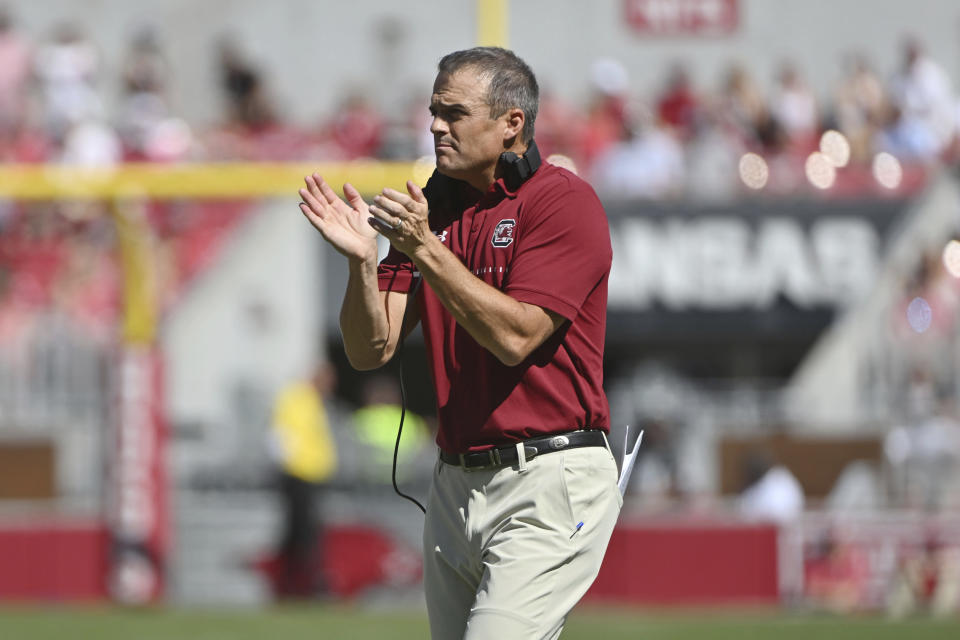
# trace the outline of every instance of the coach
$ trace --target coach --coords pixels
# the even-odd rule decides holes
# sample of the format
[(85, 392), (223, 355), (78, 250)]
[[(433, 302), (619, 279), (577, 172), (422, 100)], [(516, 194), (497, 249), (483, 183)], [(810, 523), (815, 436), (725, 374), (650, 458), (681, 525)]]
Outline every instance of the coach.
[[(344, 184), (345, 204), (318, 175), (307, 176), (300, 209), (327, 241), (349, 260), (349, 278), (340, 318), (346, 354), (356, 369), (373, 369), (390, 361), (401, 335), (421, 320), (438, 403), (440, 454), (434, 471), (424, 530), (424, 581), (432, 638), (521, 639), (558, 637), (567, 615), (596, 577), (620, 507), (616, 466), (606, 441), (610, 411), (601, 384), (608, 278), (612, 254), (606, 216), (592, 188), (567, 170), (541, 162), (533, 137), (539, 90), (532, 70), (512, 52), (497, 48), (477, 48), (448, 54), (440, 62), (430, 104), (437, 170), (422, 191), (409, 181), (406, 194), (385, 188), (368, 207), (354, 187)], [(378, 232), (390, 239), (391, 251), (378, 266), (376, 240)], [(416, 298), (404, 323), (408, 295)]]

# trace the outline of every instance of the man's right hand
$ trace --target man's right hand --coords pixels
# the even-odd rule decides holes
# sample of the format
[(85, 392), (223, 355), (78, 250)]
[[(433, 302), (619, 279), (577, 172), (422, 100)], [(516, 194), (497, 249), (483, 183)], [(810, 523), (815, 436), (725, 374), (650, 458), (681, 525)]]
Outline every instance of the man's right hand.
[(348, 258), (364, 261), (377, 261), (377, 232), (368, 222), (369, 214), (368, 207), (357, 190), (347, 182), (342, 189), (348, 202), (344, 202), (318, 174), (313, 174), (305, 178), (306, 187), (298, 190), (303, 202), (298, 206), (311, 223), (336, 250)]

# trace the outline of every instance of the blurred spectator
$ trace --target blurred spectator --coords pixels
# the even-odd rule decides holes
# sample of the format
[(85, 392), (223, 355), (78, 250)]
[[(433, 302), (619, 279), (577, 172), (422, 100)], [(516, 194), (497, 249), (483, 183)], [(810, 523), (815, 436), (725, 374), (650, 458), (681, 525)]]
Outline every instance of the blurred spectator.
[(956, 492), (960, 486), (960, 423), (951, 413), (952, 403), (938, 391), (929, 368), (922, 367), (914, 370), (908, 390), (907, 403), (909, 413), (906, 423), (892, 430), (886, 437), (884, 449), (892, 468), (895, 489), (902, 505), (908, 508), (936, 511), (957, 506)]
[(431, 93), (428, 88), (420, 91), (412, 91), (402, 107), (390, 115), (390, 121), (385, 126), (384, 141), (381, 146), (380, 153), (381, 157), (388, 160), (428, 158), (432, 161), (434, 157), (434, 137), (430, 130), (432, 118), (430, 114), (428, 101), (423, 98)]
[(599, 154), (593, 166), (592, 175), (594, 188), (604, 195), (621, 198), (662, 198), (680, 195), (684, 180), (683, 152), (679, 143), (670, 132), (659, 127), (650, 111), (641, 105), (634, 103), (624, 124), (621, 141), (611, 146)]
[(63, 140), (61, 154), (59, 160), (64, 164), (90, 168), (97, 167), (112, 167), (123, 160), (123, 151), (120, 139), (113, 128), (107, 123), (98, 118), (91, 117), (72, 124), (67, 130)]
[(590, 76), (592, 95), (578, 145), (581, 164), (589, 165), (607, 149), (621, 141), (627, 126), (627, 109), (629, 78), (625, 67), (619, 61), (609, 58), (600, 58), (591, 65)]
[(954, 615), (960, 608), (960, 548), (944, 542), (936, 531), (930, 530), (921, 544), (904, 546), (899, 555), (896, 573), (892, 580), (887, 598), (887, 607), (890, 614), (897, 618), (918, 612), (929, 613), (940, 618)]
[(541, 88), (540, 104), (536, 122), (535, 137), (542, 154), (547, 157), (553, 154), (560, 154), (575, 159), (580, 155), (578, 145), (584, 135), (584, 121), (583, 114), (554, 93)]
[(657, 101), (657, 112), (660, 122), (669, 127), (673, 128), (680, 140), (686, 141), (693, 135), (698, 106), (698, 100), (692, 89), (688, 71), (682, 63), (675, 63), (670, 70), (664, 91)]
[(804, 492), (798, 480), (785, 466), (776, 464), (765, 454), (760, 452), (754, 452), (746, 457), (744, 469), (744, 488), (739, 497), (739, 510), (742, 516), (750, 520), (762, 520), (785, 524), (796, 521), (802, 514), (804, 506)]
[(426, 92), (410, 100), (411, 109), (408, 122), (413, 131), (417, 150), (416, 157), (426, 156), (431, 158), (435, 157), (435, 140), (430, 128), (432, 120), (429, 109), (429, 104), (424, 101), (422, 96), (430, 92)]
[(83, 35), (78, 26), (70, 23), (64, 23), (57, 27), (51, 40), (40, 47), (36, 59), (36, 74), (39, 80), (45, 115), (47, 133), (59, 144), (73, 126), (91, 119), (101, 119), (104, 114), (103, 104), (95, 85), (100, 67), (99, 54), (94, 44)]
[(227, 115), (229, 124), (244, 131), (252, 133), (260, 132), (274, 124), (277, 118), (266, 93), (261, 74), (243, 55), (234, 40), (225, 36), (219, 43), (219, 71), (221, 79), (221, 85), (227, 99)]
[(929, 163), (936, 159), (938, 154), (942, 148), (934, 131), (922, 120), (908, 115), (897, 104), (888, 104), (881, 122), (881, 127), (876, 136), (874, 145), (877, 151), (885, 151), (906, 162)]
[(122, 94), (118, 122), (118, 128), (125, 148), (127, 160), (138, 160), (153, 159), (157, 154), (157, 149), (165, 144), (157, 139), (164, 134), (164, 128), (169, 126), (170, 114), (167, 91), (169, 67), (161, 45), (158, 33), (152, 27), (144, 27), (134, 34), (125, 60), (121, 78)]
[(709, 105), (699, 110), (694, 126), (692, 136), (684, 148), (686, 172), (684, 195), (694, 200), (721, 202), (728, 201), (739, 193), (741, 183), (738, 168), (738, 163), (745, 150), (742, 141), (725, 126), (715, 105)]
[(0, 6), (0, 141), (17, 130), (21, 125), (27, 100), (27, 85), (31, 71), (31, 50), (27, 39), (15, 29), (14, 21), (7, 8)]
[(320, 558), (317, 533), (320, 528), (320, 521), (316, 509), (317, 487), (333, 475), (337, 464), (337, 455), (332, 434), (324, 404), (325, 398), (332, 394), (335, 383), (335, 370), (327, 363), (319, 363), (308, 380), (294, 382), (279, 393), (274, 406), (271, 436), (271, 451), (279, 469), (279, 485), (283, 502), (284, 526), (277, 553), (280, 564), (278, 575), (277, 594), (283, 597), (307, 597), (325, 589), (324, 584), (317, 584), (317, 564)]
[(816, 99), (802, 78), (794, 63), (786, 62), (781, 67), (776, 88), (770, 102), (771, 115), (783, 129), (791, 147), (808, 153), (816, 148), (818, 129), (818, 112)]
[(15, 231), (4, 235), (0, 247), (0, 256), (4, 262), (12, 267), (8, 287), (8, 302), (12, 302), (25, 309), (38, 310), (50, 304), (51, 282), (60, 266), (62, 258), (61, 242), (66, 232), (66, 222), (52, 204), (43, 203), (28, 208), (16, 223)]
[(10, 162), (33, 163), (42, 162), (50, 159), (53, 154), (52, 142), (44, 129), (43, 115), (36, 110), (28, 109), (21, 120), (17, 129), (4, 133), (0, 131), (0, 162)]
[(897, 119), (902, 121), (902, 127), (911, 131), (920, 130), (913, 135), (929, 137), (932, 150), (931, 157), (945, 149), (954, 135), (955, 123), (955, 107), (949, 77), (939, 64), (926, 55), (919, 41), (909, 37), (903, 44), (902, 67), (892, 80), (891, 89), (892, 100), (897, 109)]
[(851, 161), (855, 163), (866, 163), (872, 159), (874, 139), (877, 128), (882, 125), (887, 111), (887, 98), (882, 82), (870, 65), (866, 57), (861, 54), (850, 55), (846, 64), (846, 72), (837, 89), (834, 99), (834, 117), (837, 128), (847, 137), (851, 147)]
[(121, 301), (121, 271), (113, 253), (115, 239), (113, 225), (101, 203), (90, 203), (89, 220), (75, 223), (73, 231), (62, 243), (63, 258), (59, 269), (51, 286), (53, 301), (56, 306), (67, 314), (75, 326), (83, 330), (85, 335), (98, 338), (106, 342), (113, 337), (113, 328), (120, 315)]
[(882, 509), (885, 505), (882, 483), (873, 464), (862, 460), (854, 460), (846, 465), (824, 500), (824, 507), (830, 511), (837, 513), (870, 512)]
[(731, 127), (748, 146), (758, 144), (761, 129), (770, 118), (763, 96), (746, 69), (739, 64), (734, 64), (728, 69), (719, 99), (719, 109), (725, 124)]
[[(363, 406), (355, 411), (353, 420), (358, 442), (366, 451), (366, 461), (360, 471), (367, 481), (379, 484), (391, 484), (394, 451), (402, 412), (401, 399), (396, 381), (382, 374), (376, 374), (365, 382), (363, 390)], [(397, 478), (403, 478), (415, 473), (417, 465), (426, 453), (432, 452), (430, 433), (423, 418), (408, 409), (404, 413), (402, 435), (397, 458)]]
[(865, 604), (867, 599), (870, 574), (869, 562), (864, 550), (853, 541), (848, 539), (844, 532), (836, 527), (825, 532), (820, 540), (810, 552), (804, 563), (804, 574), (805, 594), (809, 605), (816, 609), (821, 609), (834, 613), (850, 613), (857, 610)]
[(161, 46), (160, 37), (153, 26), (144, 26), (135, 32), (131, 40), (129, 51), (124, 61), (122, 76), (123, 91), (127, 94), (151, 94), (163, 98), (167, 90), (169, 67)]
[(405, 160), (429, 156), (432, 160), (434, 153), (434, 143), (433, 136), (429, 131), (431, 120), (427, 102), (423, 97), (431, 92), (426, 91), (405, 101), (402, 106), (386, 114), (383, 124), (382, 139), (378, 156), (385, 160)]
[[(894, 325), (899, 338), (914, 343), (915, 350), (924, 342), (931, 362), (935, 361), (941, 345), (935, 344), (952, 334), (960, 297), (958, 282), (944, 267), (942, 259), (942, 249), (930, 248), (920, 256), (903, 286), (899, 303), (894, 309)], [(915, 313), (922, 308), (926, 310), (927, 314)]]
[(335, 146), (336, 152), (342, 159), (372, 158), (377, 157), (381, 144), (385, 126), (381, 116), (361, 92), (351, 92), (344, 100), (327, 126), (328, 137)]

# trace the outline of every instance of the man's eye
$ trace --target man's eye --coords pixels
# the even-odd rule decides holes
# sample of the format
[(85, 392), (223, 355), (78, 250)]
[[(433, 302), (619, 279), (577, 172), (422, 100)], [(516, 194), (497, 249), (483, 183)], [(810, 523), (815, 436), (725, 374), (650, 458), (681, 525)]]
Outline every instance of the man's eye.
[(430, 107), (429, 111), (432, 117), (438, 117), (449, 122), (458, 120), (469, 114), (463, 109), (449, 109)]

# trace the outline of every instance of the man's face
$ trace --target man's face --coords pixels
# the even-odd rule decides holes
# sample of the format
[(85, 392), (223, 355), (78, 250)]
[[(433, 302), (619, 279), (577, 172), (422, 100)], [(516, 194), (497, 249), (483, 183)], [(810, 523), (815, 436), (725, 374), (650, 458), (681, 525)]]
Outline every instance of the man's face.
[(450, 75), (440, 74), (435, 80), (430, 108), (433, 118), (430, 130), (434, 136), (437, 169), (445, 175), (466, 181), (476, 186), (486, 175), (491, 183), (493, 173), (500, 155), (504, 150), (507, 117), (491, 119), (486, 97), (489, 80), (480, 75), (471, 67), (465, 67)]

